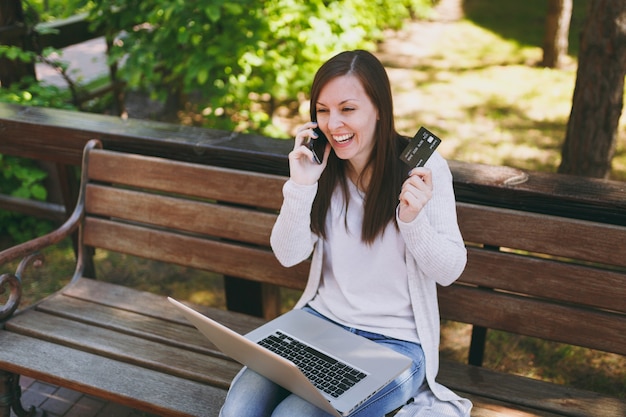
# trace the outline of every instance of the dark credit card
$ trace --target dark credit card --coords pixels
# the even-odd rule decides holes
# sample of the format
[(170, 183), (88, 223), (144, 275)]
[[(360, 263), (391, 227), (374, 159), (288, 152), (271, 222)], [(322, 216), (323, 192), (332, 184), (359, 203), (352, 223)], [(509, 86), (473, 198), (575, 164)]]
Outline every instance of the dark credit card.
[(424, 165), (441, 142), (441, 140), (431, 132), (423, 127), (420, 128), (409, 144), (404, 150), (400, 156), (400, 159), (412, 168), (425, 166)]

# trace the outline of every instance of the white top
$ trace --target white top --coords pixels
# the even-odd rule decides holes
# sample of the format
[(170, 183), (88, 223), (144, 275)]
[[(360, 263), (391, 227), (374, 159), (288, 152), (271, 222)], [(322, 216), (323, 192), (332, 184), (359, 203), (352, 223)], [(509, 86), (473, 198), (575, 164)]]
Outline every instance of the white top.
[(317, 295), (309, 304), (318, 311), (334, 321), (344, 325), (402, 340), (419, 343), (409, 295), (407, 269), (404, 260), (406, 243), (392, 221), (386, 228), (385, 232), (370, 245), (361, 242), (361, 227), (364, 215), (364, 198), (352, 182), (348, 181), (350, 200), (346, 210), (343, 194), (339, 186), (334, 192), (326, 222), (327, 238), (323, 241), (324, 253), (322, 279)]
[[(396, 417), (446, 416), (465, 417), (470, 415), (471, 403), (435, 381), (439, 366), (440, 319), (437, 296), (437, 285), (450, 285), (460, 276), (466, 264), (467, 254), (457, 223), (455, 199), (452, 184), (452, 176), (445, 159), (436, 151), (425, 166), (432, 170), (434, 191), (432, 198), (412, 223), (404, 223), (398, 220), (399, 229), (406, 246), (404, 257), (408, 279), (408, 288), (417, 334), (425, 354), (427, 389), (420, 391), (413, 402), (403, 407)], [(310, 217), (302, 213), (310, 213), (318, 185), (302, 186), (288, 180), (283, 189), (284, 199), (280, 213), (272, 231), (271, 245), (278, 260), (283, 266), (294, 266), (313, 255), (309, 276), (306, 287), (295, 308), (302, 308), (317, 295), (321, 283), (324, 249), (321, 239), (310, 231)]]

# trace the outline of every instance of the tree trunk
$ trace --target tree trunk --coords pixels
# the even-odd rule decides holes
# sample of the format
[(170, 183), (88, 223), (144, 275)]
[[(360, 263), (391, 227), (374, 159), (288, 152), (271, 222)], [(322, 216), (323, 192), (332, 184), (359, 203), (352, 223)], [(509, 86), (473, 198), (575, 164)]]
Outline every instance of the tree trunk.
[(563, 173), (602, 178), (608, 177), (617, 141), (617, 130), (623, 106), (624, 80), (626, 73), (626, 0), (591, 0), (581, 37), (578, 68), (572, 106), (564, 144), (562, 150), (562, 161), (558, 171)]
[[(22, 5), (20, 0), (0, 0), (0, 28), (7, 27), (12, 27), (14, 30), (9, 31), (2, 40), (3, 44), (20, 47), (25, 49), (26, 45), (25, 38), (28, 29), (25, 25), (24, 16)], [(17, 60), (11, 60), (4, 58), (0, 58), (0, 82), (3, 87), (8, 87), (12, 84), (20, 81), (23, 77), (28, 76), (35, 77), (35, 68), (33, 63), (27, 63)]]
[(548, 0), (548, 9), (543, 46), (543, 56), (542, 65), (546, 67), (555, 68), (560, 68), (564, 65), (565, 57), (567, 56), (569, 43), (568, 40), (570, 23), (572, 14), (573, 0)]

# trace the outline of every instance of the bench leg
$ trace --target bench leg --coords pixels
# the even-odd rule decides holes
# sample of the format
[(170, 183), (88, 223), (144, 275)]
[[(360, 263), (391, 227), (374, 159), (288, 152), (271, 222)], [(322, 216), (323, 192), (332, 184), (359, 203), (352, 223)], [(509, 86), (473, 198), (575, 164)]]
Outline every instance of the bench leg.
[(482, 367), (483, 363), (485, 346), (486, 342), (487, 328), (482, 327), (478, 326), (473, 326), (472, 330), (472, 334), (470, 346), (468, 359), (468, 363), (471, 365)]
[(45, 417), (46, 415), (45, 411), (36, 408), (32, 406), (27, 410), (24, 409), (21, 403), (21, 387), (19, 384), (19, 375), (0, 370), (0, 417), (11, 417), (11, 409), (19, 417)]

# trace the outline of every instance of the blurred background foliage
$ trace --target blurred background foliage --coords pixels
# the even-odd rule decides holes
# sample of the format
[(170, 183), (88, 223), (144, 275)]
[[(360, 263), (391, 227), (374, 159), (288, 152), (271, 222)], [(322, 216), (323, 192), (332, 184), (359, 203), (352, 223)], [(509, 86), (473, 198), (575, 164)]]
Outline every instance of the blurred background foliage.
[(286, 135), (272, 126), (271, 116), (277, 106), (293, 101), (302, 91), (306, 91), (315, 71), (323, 61), (342, 50), (359, 48), (373, 50), (387, 28), (398, 29), (408, 17), (426, 15), (432, 7), (430, 0), (380, 0), (365, 2), (357, 0), (312, 0), (304, 2), (297, 0), (214, 0), (207, 2), (176, 0), (103, 0), (90, 9), (90, 16), (95, 27), (104, 25), (111, 37), (116, 37), (110, 56), (111, 62), (123, 62), (119, 74), (128, 84), (128, 88), (148, 91), (154, 100), (169, 101), (170, 107), (201, 116), (193, 118), (195, 123), (225, 130), (254, 131), (274, 136)]

